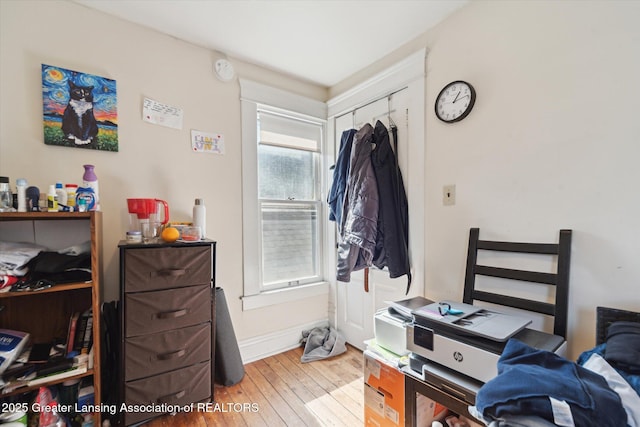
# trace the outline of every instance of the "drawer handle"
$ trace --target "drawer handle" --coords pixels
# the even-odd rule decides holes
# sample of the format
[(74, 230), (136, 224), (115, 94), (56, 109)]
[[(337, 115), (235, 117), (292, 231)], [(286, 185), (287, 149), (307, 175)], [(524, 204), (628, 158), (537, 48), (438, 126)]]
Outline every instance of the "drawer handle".
[(158, 360), (167, 360), (181, 357), (185, 355), (187, 350), (183, 349), (179, 349), (181, 350), (160, 354), (156, 355)]
[(157, 398), (157, 403), (170, 403), (185, 396), (186, 392), (185, 390), (182, 390), (178, 392), (173, 394)]
[(152, 276), (161, 276), (165, 277), (169, 276), (174, 277), (180, 276), (186, 274), (187, 271), (184, 269), (167, 269), (163, 270), (159, 270), (151, 273)]
[(178, 310), (158, 313), (157, 314), (157, 318), (161, 319), (165, 319), (176, 318), (181, 317), (187, 314), (188, 310), (186, 309), (182, 309)]

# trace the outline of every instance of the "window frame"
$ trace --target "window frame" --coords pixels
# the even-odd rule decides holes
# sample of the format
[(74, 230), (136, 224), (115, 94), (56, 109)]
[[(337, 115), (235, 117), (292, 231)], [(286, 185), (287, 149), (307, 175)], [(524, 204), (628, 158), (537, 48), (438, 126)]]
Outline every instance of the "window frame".
[(243, 253), (243, 311), (326, 294), (329, 292), (329, 284), (326, 279), (327, 269), (326, 265), (320, 267), (318, 272), (320, 276), (315, 280), (296, 285), (270, 289), (262, 287), (262, 257), (261, 208), (258, 196), (258, 161), (257, 157), (258, 145), (258, 113), (261, 111), (316, 123), (322, 126), (318, 171), (318, 243), (321, 251), (325, 251), (327, 239), (326, 206), (322, 201), (326, 199), (326, 162), (327, 108), (325, 103), (255, 82), (240, 79), (241, 99), (242, 151)]

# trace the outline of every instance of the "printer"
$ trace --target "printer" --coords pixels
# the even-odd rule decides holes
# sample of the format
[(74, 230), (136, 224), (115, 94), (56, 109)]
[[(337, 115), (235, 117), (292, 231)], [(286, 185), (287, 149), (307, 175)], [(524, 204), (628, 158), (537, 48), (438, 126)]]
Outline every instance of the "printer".
[(410, 352), (410, 369), (429, 382), (437, 382), (440, 388), (463, 388), (462, 394), (471, 396), (474, 404), (475, 393), (481, 385), (497, 375), (497, 362), (509, 338), (516, 338), (535, 348), (551, 351), (563, 356), (566, 352), (566, 340), (562, 337), (526, 328), (532, 322), (527, 319), (473, 305), (446, 301), (433, 303), (413, 310), (413, 321), (406, 326), (406, 338), (407, 348)]

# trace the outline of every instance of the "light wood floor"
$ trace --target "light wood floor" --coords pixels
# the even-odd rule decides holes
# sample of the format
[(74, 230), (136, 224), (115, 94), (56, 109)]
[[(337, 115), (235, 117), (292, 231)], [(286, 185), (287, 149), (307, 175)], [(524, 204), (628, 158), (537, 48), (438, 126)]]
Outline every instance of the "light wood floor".
[(363, 369), (363, 357), (362, 352), (348, 345), (347, 352), (333, 358), (301, 364), (302, 347), (245, 365), (245, 376), (240, 383), (229, 387), (215, 386), (214, 395), (217, 406), (211, 407), (211, 412), (179, 413), (173, 416), (169, 415), (158, 418), (146, 423), (143, 427), (160, 427), (261, 426), (275, 427), (282, 426), (362, 426), (364, 422)]

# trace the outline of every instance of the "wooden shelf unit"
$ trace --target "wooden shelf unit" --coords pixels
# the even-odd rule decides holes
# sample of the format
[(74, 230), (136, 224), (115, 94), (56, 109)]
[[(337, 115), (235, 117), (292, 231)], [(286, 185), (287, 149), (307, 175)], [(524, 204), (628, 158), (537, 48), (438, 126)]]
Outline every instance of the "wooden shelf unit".
[[(31, 336), (31, 343), (51, 342), (57, 339), (66, 339), (70, 319), (73, 313), (92, 309), (93, 321), (92, 329), (93, 337), (93, 367), (84, 373), (44, 383), (37, 386), (20, 388), (4, 394), (0, 391), (0, 399), (36, 390), (41, 386), (55, 385), (75, 378), (93, 377), (94, 397), (95, 406), (99, 406), (101, 402), (101, 300), (102, 258), (102, 212), (28, 212), (26, 213), (0, 213), (0, 240), (14, 242), (26, 242), (40, 244), (52, 250), (56, 250), (90, 241), (91, 245), (91, 281), (56, 285), (40, 291), (0, 292), (0, 328), (28, 332)], [(94, 413), (94, 425), (101, 425), (101, 413)]]

